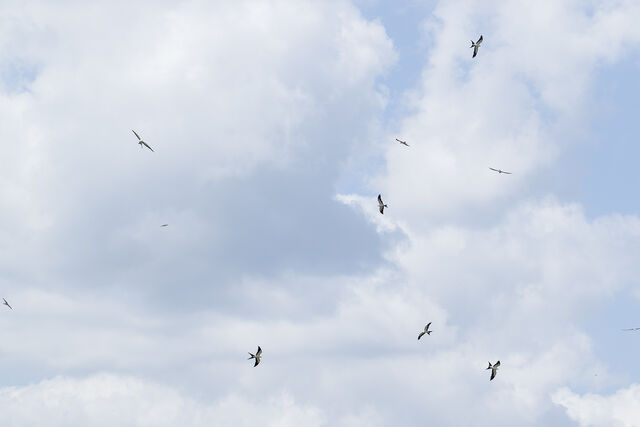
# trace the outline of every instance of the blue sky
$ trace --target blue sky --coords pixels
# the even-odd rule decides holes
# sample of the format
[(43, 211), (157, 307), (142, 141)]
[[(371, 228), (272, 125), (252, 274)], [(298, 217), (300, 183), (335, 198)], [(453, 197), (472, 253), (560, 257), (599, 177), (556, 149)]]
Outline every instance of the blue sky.
[[(98, 426), (228, 425), (305, 426), (467, 425), (494, 426), (634, 425), (638, 417), (638, 335), (619, 329), (638, 326), (640, 222), (634, 190), (637, 182), (635, 128), (640, 8), (635, 2), (560, 0), (536, 2), (339, 0), (327, 2), (275, 0), (264, 2), (147, 2), (125, 3), (7, 2), (1, 5), (0, 70), (0, 189), (1, 211), (0, 288), (15, 310), (2, 310), (0, 408), (11, 425)], [(255, 370), (245, 356), (261, 344), (264, 360)], [(488, 382), (487, 360), (502, 362), (496, 380)], [(474, 60), (468, 42), (483, 33), (485, 41)], [(141, 149), (130, 129), (135, 129), (156, 151)], [(416, 336), (428, 321), (435, 332), (418, 343)], [(380, 216), (375, 198), (380, 192), (389, 208)], [(511, 176), (493, 174), (488, 166), (513, 171)], [(395, 136), (409, 141), (408, 148), (395, 143)]]

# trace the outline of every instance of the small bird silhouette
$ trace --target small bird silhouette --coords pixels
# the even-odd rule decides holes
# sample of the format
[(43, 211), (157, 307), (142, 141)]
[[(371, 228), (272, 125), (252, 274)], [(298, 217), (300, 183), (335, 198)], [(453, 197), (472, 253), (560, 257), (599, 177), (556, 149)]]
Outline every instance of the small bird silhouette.
[(430, 322), (425, 326), (424, 331), (422, 331), (418, 336), (418, 340), (420, 340), (420, 339), (425, 333), (429, 335), (432, 331), (429, 330), (429, 326), (430, 326), (432, 322)]
[(7, 300), (3, 298), (3, 302), (4, 300), (3, 305), (4, 305), (8, 306), (11, 310), (12, 309), (11, 305), (8, 305), (10, 304), (6, 301)]
[(142, 139), (133, 129), (132, 131), (138, 139), (140, 141), (138, 142), (141, 147), (144, 145), (145, 146), (150, 150), (153, 152), (155, 151), (144, 141)]
[(472, 39), (470, 48), (474, 48), (473, 54), (472, 58), (475, 58), (478, 52), (479, 47), (483, 40), (483, 36), (481, 35), (477, 42), (474, 43)]
[(489, 361), (489, 365), (487, 369), (491, 369), (492, 372), (491, 373), (490, 381), (494, 379), (497, 373), (497, 370), (500, 365), (500, 361), (497, 361), (493, 366)]
[(497, 172), (501, 174), (503, 173), (506, 174), (512, 174), (511, 172), (507, 172), (499, 169), (494, 169), (496, 168), (489, 167), (490, 170)]
[(255, 355), (249, 352), (250, 358), (246, 359), (248, 360), (255, 359), (255, 362), (254, 367), (256, 367), (260, 362), (261, 358), (262, 350), (260, 346), (258, 346), (258, 349)]
[(409, 143), (408, 145), (407, 142), (400, 140), (397, 138), (395, 138), (395, 140), (404, 145), (408, 147), (409, 147)]
[(166, 227), (169, 225), (167, 224), (162, 224), (161, 227)]
[(387, 205), (383, 203), (382, 199), (380, 194), (379, 193), (378, 198), (379, 210), (381, 214), (384, 214), (384, 208), (388, 206)]

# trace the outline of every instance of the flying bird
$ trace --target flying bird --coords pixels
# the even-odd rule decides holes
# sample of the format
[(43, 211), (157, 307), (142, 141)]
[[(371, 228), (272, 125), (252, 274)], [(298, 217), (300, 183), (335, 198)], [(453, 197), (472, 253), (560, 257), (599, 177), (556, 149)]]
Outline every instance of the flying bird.
[(140, 141), (138, 142), (141, 147), (144, 145), (145, 146), (150, 150), (153, 152), (155, 151), (144, 141), (141, 138), (133, 129), (132, 131), (138, 139)]
[(507, 174), (511, 174), (513, 173), (505, 171), (498, 169), (494, 169), (496, 168), (489, 167), (489, 169), (499, 173), (502, 174), (502, 173)]
[(409, 147), (409, 143), (408, 145), (406, 141), (399, 140), (398, 138), (395, 138), (395, 140), (404, 145), (408, 147)]
[(256, 367), (260, 362), (261, 358), (262, 350), (260, 346), (258, 346), (258, 349), (255, 355), (249, 352), (250, 358), (246, 359), (248, 360), (255, 359), (255, 362), (254, 367)]
[(622, 329), (624, 331), (633, 331), (640, 330), (640, 327), (638, 327), (634, 328)]
[(425, 333), (429, 335), (432, 331), (429, 330), (429, 326), (430, 326), (432, 322), (430, 322), (425, 326), (424, 331), (422, 331), (418, 336), (418, 340), (420, 340), (420, 339)]
[(493, 366), (489, 361), (489, 365), (487, 369), (491, 369), (492, 372), (491, 373), (490, 381), (494, 379), (496, 375), (498, 367), (500, 366), (500, 361), (497, 361)]
[(483, 40), (483, 36), (481, 35), (477, 42), (474, 43), (472, 39), (470, 48), (472, 48), (474, 49), (472, 58), (475, 58), (477, 54), (479, 47)]
[(169, 225), (167, 224), (162, 224), (161, 227), (166, 227)]
[(3, 305), (4, 305), (8, 306), (11, 310), (12, 308), (6, 300), (6, 299), (3, 298), (3, 302), (4, 300)]
[(384, 214), (384, 208), (388, 206), (387, 205), (383, 203), (382, 199), (380, 194), (379, 193), (378, 198), (379, 210), (381, 214)]

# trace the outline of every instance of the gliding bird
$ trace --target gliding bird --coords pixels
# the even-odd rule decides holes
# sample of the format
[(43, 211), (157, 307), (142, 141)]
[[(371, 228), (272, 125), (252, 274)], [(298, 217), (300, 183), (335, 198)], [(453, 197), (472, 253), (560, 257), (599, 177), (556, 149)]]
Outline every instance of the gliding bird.
[(261, 358), (262, 350), (260, 346), (258, 346), (258, 349), (255, 355), (249, 352), (250, 358), (246, 359), (248, 360), (255, 359), (255, 362), (254, 367), (256, 367), (260, 362)]
[(404, 145), (408, 147), (409, 147), (409, 143), (408, 145), (405, 141), (400, 140), (397, 138), (395, 138), (395, 140)]
[(489, 169), (499, 173), (502, 174), (502, 173), (507, 174), (513, 174), (510, 172), (503, 171), (499, 169), (495, 169), (491, 167), (489, 167)]
[(500, 361), (497, 361), (493, 366), (489, 361), (489, 365), (487, 369), (491, 369), (492, 372), (491, 373), (490, 381), (494, 379), (497, 373), (497, 370), (500, 365)]
[(144, 141), (141, 138), (133, 129), (132, 131), (138, 139), (140, 141), (138, 142), (141, 147), (144, 145), (145, 146), (150, 150), (153, 152), (155, 151)]
[(477, 54), (479, 47), (483, 40), (483, 36), (481, 35), (477, 42), (474, 43), (472, 39), (470, 48), (474, 48), (473, 54), (472, 58), (475, 58)]
[(425, 326), (424, 331), (422, 331), (418, 336), (418, 340), (420, 340), (420, 339), (425, 333), (429, 335), (432, 331), (429, 330), (429, 326), (430, 326), (432, 322), (430, 322)]
[(379, 210), (381, 214), (384, 214), (384, 208), (388, 206), (387, 205), (383, 203), (382, 199), (380, 194), (379, 193), (378, 198)]
[(3, 302), (4, 300), (3, 305), (4, 305), (8, 306), (11, 310), (12, 308), (6, 300), (6, 299), (3, 298)]

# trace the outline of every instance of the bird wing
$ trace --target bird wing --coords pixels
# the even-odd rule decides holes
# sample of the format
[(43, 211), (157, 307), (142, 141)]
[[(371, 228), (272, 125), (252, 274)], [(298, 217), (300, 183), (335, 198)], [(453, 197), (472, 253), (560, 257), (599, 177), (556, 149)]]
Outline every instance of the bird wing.
[(490, 379), (490, 381), (494, 379), (496, 375), (497, 371), (494, 367), (492, 370), (492, 371)]
[(420, 340), (420, 339), (425, 333), (424, 331), (422, 332), (418, 335), (418, 340)]
[(260, 346), (258, 346), (258, 350), (256, 354), (257, 357), (258, 355), (258, 357), (262, 354), (262, 350)]
[(379, 193), (378, 197), (378, 201), (379, 205), (383, 205), (383, 202), (381, 198), (381, 196)]
[(140, 143), (147, 147), (149, 149), (153, 152), (154, 150), (145, 142), (141, 140), (140, 139)]
[(511, 172), (503, 171), (502, 172), (502, 173), (507, 174), (513, 174)]
[(489, 167), (489, 169), (497, 172), (501, 172), (499, 170), (491, 167)]
[(483, 39), (483, 35), (482, 34), (476, 43), (478, 45), (482, 43)]
[(254, 367), (255, 367), (260, 363), (260, 359), (259, 358), (255, 358), (255, 360)]
[(429, 322), (425, 327), (425, 331), (427, 331), (432, 322)]
[(475, 58), (477, 54), (478, 50), (478, 45), (476, 45), (478, 44), (474, 45), (474, 49), (472, 58)]
[(384, 214), (384, 205), (379, 205), (379, 210), (381, 214)]
[(495, 365), (492, 366), (495, 368), (496, 368), (500, 366), (500, 361), (497, 361)]
[(138, 139), (139, 140), (141, 140), (140, 136), (133, 130), (132, 131)]

